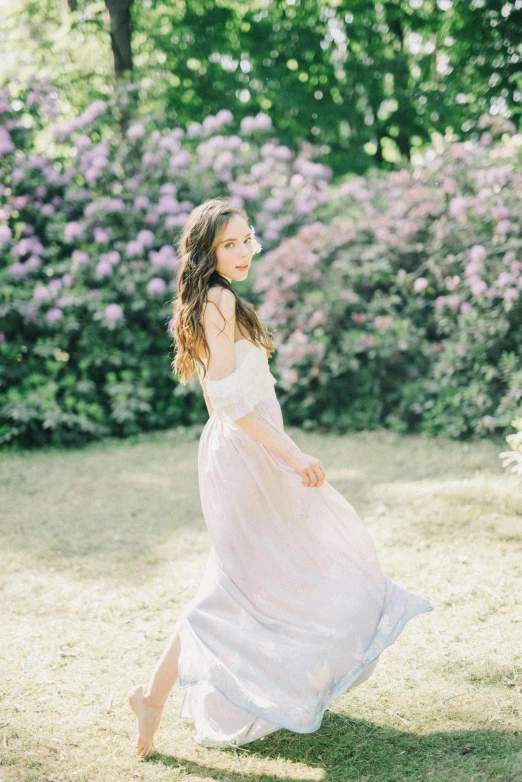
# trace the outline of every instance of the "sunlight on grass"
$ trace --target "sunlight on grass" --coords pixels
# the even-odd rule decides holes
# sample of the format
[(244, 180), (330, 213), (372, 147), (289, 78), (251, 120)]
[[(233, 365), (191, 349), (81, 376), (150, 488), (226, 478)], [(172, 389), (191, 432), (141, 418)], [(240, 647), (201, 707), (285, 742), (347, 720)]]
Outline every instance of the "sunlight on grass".
[(489, 781), (518, 782), (522, 779), (522, 622), (520, 583), (522, 573), (520, 484), (500, 467), (496, 443), (469, 444), (375, 431), (338, 437), (288, 430), (304, 451), (320, 457), (330, 482), (353, 504), (374, 538), (383, 570), (397, 583), (431, 600), (435, 611), (414, 619), (380, 659), (375, 675), (331, 704), (319, 732), (299, 735), (283, 730), (237, 750), (211, 750), (193, 743), (190, 723), (178, 720), (181, 691), (172, 691), (156, 741), (163, 754), (143, 763), (134, 757), (135, 725), (125, 697), (128, 687), (147, 678), (181, 611), (197, 591), (210, 544), (199, 505), (197, 466), (198, 426), (184, 433), (145, 435), (135, 442), (105, 441), (82, 450), (0, 454), (0, 481), (3, 603), (0, 756), (2, 781), (78, 780), (82, 782), (171, 779), (264, 782), (280, 780), (451, 782)]

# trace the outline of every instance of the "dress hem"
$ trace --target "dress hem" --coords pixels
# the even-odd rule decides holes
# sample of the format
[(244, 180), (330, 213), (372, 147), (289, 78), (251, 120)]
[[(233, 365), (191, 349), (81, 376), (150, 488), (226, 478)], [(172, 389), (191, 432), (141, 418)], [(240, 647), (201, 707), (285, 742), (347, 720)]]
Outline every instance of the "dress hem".
[[(317, 714), (313, 721), (306, 727), (301, 726), (297, 727), (289, 722), (284, 723), (271, 718), (260, 710), (254, 711), (245, 704), (241, 697), (231, 697), (212, 681), (212, 676), (191, 681), (185, 679), (181, 666), (179, 664), (177, 688), (182, 690), (199, 685), (208, 685), (215, 689), (228, 701), (242, 711), (270, 723), (280, 729), (286, 729), (296, 733), (305, 734), (316, 732), (321, 726), (324, 714), (329, 704), (346, 692), (356, 681), (371, 663), (393, 644), (410, 620), (416, 616), (435, 610), (427, 599), (421, 599), (417, 598), (419, 602), (408, 611), (404, 612), (386, 637), (386, 643), (380, 649), (374, 648), (378, 632), (374, 637), (362, 662), (346, 676), (340, 679), (333, 685), (317, 710)], [(228, 742), (207, 745), (217, 747), (238, 746), (258, 739), (250, 740), (238, 743)], [(183, 620), (190, 626), (186, 617), (182, 617), (178, 629), (181, 647), (183, 645)], [(195, 722), (193, 717), (183, 717), (180, 712), (179, 719)]]

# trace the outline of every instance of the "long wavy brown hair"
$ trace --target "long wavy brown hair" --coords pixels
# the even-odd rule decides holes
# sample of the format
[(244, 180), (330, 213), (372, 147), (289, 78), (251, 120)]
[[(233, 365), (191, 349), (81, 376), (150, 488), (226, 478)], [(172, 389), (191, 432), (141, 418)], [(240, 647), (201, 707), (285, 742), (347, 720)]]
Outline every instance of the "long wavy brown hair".
[(224, 196), (205, 201), (191, 211), (179, 238), (177, 250), (180, 262), (177, 274), (177, 292), (172, 304), (173, 316), (170, 326), (174, 339), (175, 356), (172, 362), (172, 368), (182, 386), (192, 380), (196, 369), (200, 367), (204, 378), (207, 369), (200, 357), (210, 358), (210, 349), (206, 339), (202, 319), (202, 314), (209, 288), (219, 285), (233, 292), (236, 300), (236, 322), (241, 325), (253, 343), (265, 348), (269, 359), (274, 350), (274, 343), (260, 322), (252, 306), (236, 294), (226, 278), (217, 272), (216, 248), (231, 217), (238, 214), (248, 222), (246, 211)]

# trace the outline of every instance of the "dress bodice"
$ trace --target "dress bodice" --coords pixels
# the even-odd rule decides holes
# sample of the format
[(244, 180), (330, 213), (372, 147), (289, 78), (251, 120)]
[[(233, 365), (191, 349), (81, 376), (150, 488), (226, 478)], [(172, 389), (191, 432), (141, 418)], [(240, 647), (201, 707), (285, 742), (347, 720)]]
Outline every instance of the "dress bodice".
[[(250, 339), (242, 338), (233, 342), (234, 348), (236, 364), (236, 369), (245, 357), (247, 353), (251, 346), (257, 349), (261, 349), (256, 345), (249, 340)], [(207, 365), (207, 357), (202, 357), (202, 360), (205, 365)]]
[[(267, 398), (275, 397), (274, 385), (277, 381), (270, 371), (265, 349), (256, 345), (249, 340), (245, 338), (235, 342), (234, 347), (236, 366), (232, 373), (221, 379), (215, 380), (205, 377), (204, 382), (207, 394), (212, 405), (213, 411), (223, 414), (235, 419), (243, 416), (254, 409), (255, 404)], [(203, 385), (202, 375), (200, 371), (200, 380)]]
[(236, 368), (241, 364), (247, 353), (252, 346), (254, 349), (261, 350), (264, 355), (264, 350), (256, 345), (246, 338), (242, 338), (234, 343), (234, 347), (236, 362)]

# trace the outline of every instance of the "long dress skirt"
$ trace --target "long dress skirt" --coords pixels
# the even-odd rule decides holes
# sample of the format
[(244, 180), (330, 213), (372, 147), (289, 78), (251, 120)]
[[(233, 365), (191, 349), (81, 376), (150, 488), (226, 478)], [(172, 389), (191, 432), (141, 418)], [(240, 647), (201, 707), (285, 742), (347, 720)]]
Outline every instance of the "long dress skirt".
[[(200, 499), (211, 542), (209, 557), (200, 587), (175, 624), (181, 643), (178, 685), (184, 692), (179, 718), (194, 721), (193, 739), (206, 746), (222, 747), (246, 744), (281, 728), (308, 734), (319, 729), (326, 707), (341, 694), (370, 677), (381, 653), (394, 642), (408, 621), (415, 616), (434, 609), (428, 600), (397, 586), (380, 568), (373, 539), (349, 502), (327, 480), (319, 489), (302, 486), (302, 477), (229, 418), (214, 410), (200, 436), (198, 458)], [(279, 431), (284, 431), (282, 412), (275, 394), (255, 405), (255, 410)]]

